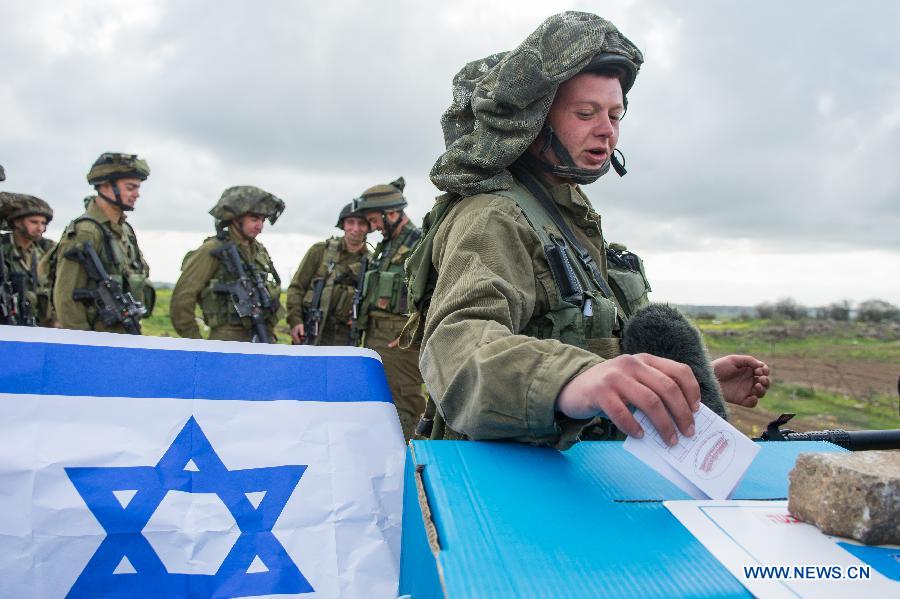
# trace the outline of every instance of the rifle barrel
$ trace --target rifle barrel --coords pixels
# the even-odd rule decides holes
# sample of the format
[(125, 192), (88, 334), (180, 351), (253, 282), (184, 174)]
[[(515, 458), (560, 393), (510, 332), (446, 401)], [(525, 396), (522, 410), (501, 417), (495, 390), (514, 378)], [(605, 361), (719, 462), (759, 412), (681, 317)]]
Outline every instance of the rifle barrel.
[(784, 435), (787, 441), (827, 441), (844, 448), (853, 451), (900, 449), (900, 429), (879, 430), (849, 431), (839, 430), (812, 431), (805, 433), (790, 432)]

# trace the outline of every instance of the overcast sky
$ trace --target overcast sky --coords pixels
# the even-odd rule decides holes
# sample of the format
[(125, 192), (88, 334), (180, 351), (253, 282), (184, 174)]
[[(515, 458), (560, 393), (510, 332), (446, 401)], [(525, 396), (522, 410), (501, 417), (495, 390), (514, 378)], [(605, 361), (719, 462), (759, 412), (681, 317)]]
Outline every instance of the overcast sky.
[(283, 280), (290, 277), (311, 242), (330, 236), (339, 208), (368, 186), (405, 176), (411, 217), (419, 224), (437, 192), (427, 174), (443, 148), (439, 117), (450, 101), (450, 79), (465, 62), (515, 46), (549, 14), (568, 9), (593, 11), (611, 20), (645, 52), (645, 64), (632, 92), (619, 143), (630, 173), (621, 179), (611, 173), (586, 189), (602, 216), (607, 239), (623, 242), (644, 257), (656, 300), (701, 304), (750, 304), (791, 296), (810, 305), (878, 297), (900, 304), (900, 4), (893, 2), (746, 1), (492, 2), (261, 1), (2, 1), (0, 16), (0, 54), (4, 63), (0, 94), (0, 162), (8, 173), (0, 189), (34, 194), (49, 201), (57, 212), (48, 234), (56, 238), (92, 191), (84, 179), (91, 162), (103, 151), (137, 152), (153, 169), (132, 219), (155, 281), (175, 281), (183, 254), (212, 232), (207, 212), (227, 186), (254, 184), (282, 197), (288, 206), (280, 221), (260, 238), (271, 250)]

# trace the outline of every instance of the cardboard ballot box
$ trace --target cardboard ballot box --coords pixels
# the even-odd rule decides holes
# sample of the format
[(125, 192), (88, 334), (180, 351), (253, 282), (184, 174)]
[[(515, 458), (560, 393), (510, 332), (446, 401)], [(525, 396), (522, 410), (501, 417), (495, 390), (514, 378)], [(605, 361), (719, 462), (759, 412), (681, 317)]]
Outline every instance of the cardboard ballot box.
[[(662, 501), (691, 498), (623, 449), (619, 442), (582, 442), (566, 452), (511, 443), (437, 441), (411, 443), (406, 464), (400, 592), (416, 599), (488, 597), (696, 597), (751, 596), (745, 588), (664, 506)], [(789, 473), (799, 453), (806, 451), (845, 451), (828, 443), (808, 442), (761, 442), (761, 451), (734, 495), (735, 499), (786, 499)]]

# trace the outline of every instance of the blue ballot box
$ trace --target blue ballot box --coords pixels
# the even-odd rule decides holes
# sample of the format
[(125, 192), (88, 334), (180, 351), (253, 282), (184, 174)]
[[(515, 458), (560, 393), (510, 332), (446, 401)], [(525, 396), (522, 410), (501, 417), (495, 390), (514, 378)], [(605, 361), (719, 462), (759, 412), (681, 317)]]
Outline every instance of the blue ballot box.
[[(400, 595), (409, 594), (415, 599), (478, 597), (695, 597), (750, 596), (748, 592), (666, 508), (661, 501), (691, 498), (623, 449), (619, 442), (582, 442), (566, 452), (514, 443), (413, 441), (408, 450), (405, 479)], [(788, 474), (800, 452), (845, 451), (826, 442), (766, 442), (736, 492), (734, 499), (786, 499), (788, 490)]]

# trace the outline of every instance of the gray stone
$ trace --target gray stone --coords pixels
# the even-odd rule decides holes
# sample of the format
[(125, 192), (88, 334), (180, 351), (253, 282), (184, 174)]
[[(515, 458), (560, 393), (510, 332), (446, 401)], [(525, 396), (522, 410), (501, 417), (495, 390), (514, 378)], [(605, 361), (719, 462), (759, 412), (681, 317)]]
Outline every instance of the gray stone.
[(888, 451), (867, 451), (851, 453), (801, 453), (790, 476), (788, 511), (795, 517), (818, 527), (826, 534), (852, 538), (867, 544), (900, 544), (900, 450)]

